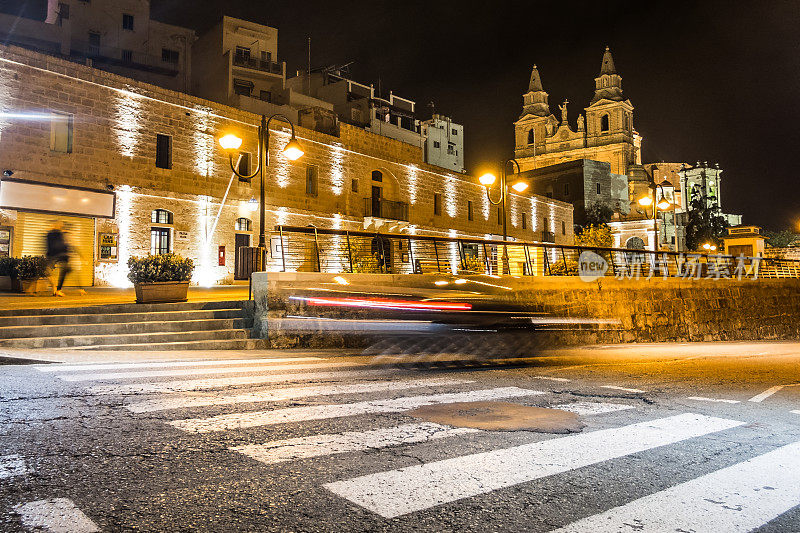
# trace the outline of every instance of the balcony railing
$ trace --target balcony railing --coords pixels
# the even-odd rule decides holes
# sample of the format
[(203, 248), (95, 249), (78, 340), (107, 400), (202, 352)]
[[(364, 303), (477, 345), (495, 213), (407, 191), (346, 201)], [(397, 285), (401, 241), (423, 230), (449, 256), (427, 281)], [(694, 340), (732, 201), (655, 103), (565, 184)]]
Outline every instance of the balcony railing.
[(365, 209), (365, 217), (373, 217), (394, 220), (405, 221), (409, 221), (408, 212), (408, 204), (404, 202), (394, 201), (383, 199), (377, 201), (370, 197), (364, 199)]
[(282, 68), (282, 64), (267, 60), (262, 60), (255, 58), (242, 55), (233, 55), (232, 61), (235, 66), (245, 67), (273, 74), (281, 75), (283, 73)]
[(542, 231), (542, 235), (541, 242), (551, 243), (555, 243), (555, 234), (554, 232), (546, 231)]

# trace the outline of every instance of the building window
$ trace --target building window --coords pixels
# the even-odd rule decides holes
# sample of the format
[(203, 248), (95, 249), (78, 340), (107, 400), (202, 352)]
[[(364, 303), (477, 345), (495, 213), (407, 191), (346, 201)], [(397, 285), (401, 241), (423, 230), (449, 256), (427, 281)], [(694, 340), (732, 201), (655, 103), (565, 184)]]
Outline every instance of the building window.
[(238, 79), (234, 78), (233, 83), (233, 87), (234, 93), (238, 95), (251, 96), (254, 86), (253, 82), (248, 80)]
[(453, 128), (452, 127), (451, 133), (453, 136), (457, 136), (458, 132), (457, 129)]
[(521, 218), (522, 228), (523, 230), (527, 229), (527, 213), (523, 212)]
[(371, 174), (372, 178), (373, 181), (382, 182), (382, 172), (378, 170), (374, 170)]
[(179, 51), (165, 48), (162, 48), (162, 61), (173, 64), (179, 64)]
[(240, 152), (240, 157), (237, 170), (239, 174), (246, 176), (250, 175), (250, 160), (251, 154), (247, 152)]
[(358, 191), (358, 179), (352, 179), (351, 182), (351, 191), (355, 193), (359, 192)]
[(596, 192), (599, 196), (601, 193), (601, 186), (599, 182), (597, 183), (596, 184)]
[(172, 139), (170, 135), (157, 134), (156, 145), (156, 160), (155, 164), (157, 168), (172, 169)]
[(88, 50), (89, 54), (95, 55), (99, 55), (100, 51), (100, 47), (101, 37), (100, 33), (96, 32), (88, 32)]
[(241, 217), (236, 219), (235, 224), (235, 231), (246, 232), (251, 232), (251, 220)]
[(564, 198), (569, 197), (570, 192), (569, 191), (569, 185), (568, 183), (564, 183)]
[(121, 59), (123, 63), (129, 64), (133, 62), (133, 51), (131, 50), (124, 50), (124, 48), (121, 52)]
[(151, 243), (150, 254), (155, 255), (166, 254), (170, 252), (170, 238), (171, 232), (169, 228), (151, 228)]
[(606, 114), (601, 117), (600, 128), (600, 132), (605, 132), (609, 131), (610, 127), (609, 122), (609, 115)]
[(134, 31), (134, 16), (130, 14), (122, 14), (122, 28), (125, 30), (129, 30)]
[(433, 141), (433, 147), (436, 148), (440, 148), (440, 142), (438, 141)]
[(528, 131), (528, 133), (527, 144), (532, 145), (530, 144), (534, 144), (535, 140), (535, 134), (533, 129), (532, 129)]
[(69, 4), (63, 3), (58, 3), (58, 22), (61, 26), (61, 21), (70, 19), (70, 8)]
[(441, 194), (439, 193), (434, 193), (434, 215), (441, 215)]
[(57, 113), (51, 113), (51, 131), (50, 142), (52, 151), (64, 153), (71, 153), (73, 141), (73, 115), (66, 113)]
[(549, 222), (547, 217), (543, 217), (543, 231), (549, 231)]
[(310, 196), (317, 196), (318, 186), (318, 170), (316, 166), (310, 165), (306, 167), (306, 194)]
[(474, 213), (473, 202), (468, 200), (467, 205), (467, 216), (469, 221), (472, 221), (474, 218)]
[(566, 226), (565, 221), (562, 221), (561, 223), (562, 231), (562, 235), (566, 235)]
[(260, 90), (259, 95), (260, 100), (268, 102), (271, 102), (271, 92), (269, 91), (264, 90)]
[(173, 224), (173, 215), (170, 211), (163, 209), (156, 209), (151, 212), (151, 223), (158, 224)]
[(250, 53), (251, 51), (249, 47), (236, 46), (235, 53), (235, 58), (240, 61), (248, 61), (250, 58)]
[(271, 62), (271, 52), (267, 51), (261, 51), (261, 61), (267, 63)]
[(448, 146), (447, 153), (450, 155), (454, 155), (455, 153), (455, 147), (453, 144), (449, 143), (448, 142)]

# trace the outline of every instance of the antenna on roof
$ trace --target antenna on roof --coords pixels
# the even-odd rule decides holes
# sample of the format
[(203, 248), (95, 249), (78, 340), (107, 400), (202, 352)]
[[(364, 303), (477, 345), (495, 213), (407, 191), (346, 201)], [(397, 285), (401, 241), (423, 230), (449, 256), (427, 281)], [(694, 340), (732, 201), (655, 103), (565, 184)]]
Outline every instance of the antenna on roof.
[(310, 81), (311, 69), (311, 39), (309, 35), (308, 40), (307, 73), (307, 89), (306, 94), (310, 94), (310, 87), (311, 79)]

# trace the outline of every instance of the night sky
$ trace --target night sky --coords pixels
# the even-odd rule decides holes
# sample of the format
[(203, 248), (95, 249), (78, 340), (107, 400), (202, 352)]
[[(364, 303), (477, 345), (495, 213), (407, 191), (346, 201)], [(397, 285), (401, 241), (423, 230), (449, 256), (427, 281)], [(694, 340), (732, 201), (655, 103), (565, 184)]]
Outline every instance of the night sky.
[(306, 68), (307, 38), (312, 40), (312, 67), (352, 62), (352, 79), (377, 85), (417, 102), (418, 118), (428, 118), (430, 100), (440, 112), (465, 125), (467, 170), (473, 173), (513, 153), (513, 121), (518, 119), (532, 64), (537, 63), (555, 115), (557, 104), (569, 98), (571, 124), (590, 100), (605, 45), (610, 45), (627, 96), (635, 107), (634, 126), (644, 138), (643, 162), (672, 161), (719, 163), (724, 170), (722, 193), (725, 212), (742, 213), (746, 224), (759, 224), (771, 229), (800, 228), (800, 191), (795, 162), (800, 144), (800, 3), (776, 0), (659, 2), (583, 1), (470, 2), (342, 1), (263, 2), (238, 0), (152, 0), (152, 14), (157, 20), (204, 30), (226, 14), (279, 28), (279, 59), (288, 62), (288, 72)]

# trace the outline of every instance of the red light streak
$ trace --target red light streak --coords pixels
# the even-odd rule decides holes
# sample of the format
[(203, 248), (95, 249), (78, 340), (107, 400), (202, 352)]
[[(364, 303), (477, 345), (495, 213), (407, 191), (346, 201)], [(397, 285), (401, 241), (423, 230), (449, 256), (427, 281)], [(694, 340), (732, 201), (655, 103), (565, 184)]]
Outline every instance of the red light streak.
[(447, 302), (430, 302), (399, 300), (383, 299), (345, 298), (333, 298), (311, 297), (305, 299), (309, 305), (320, 306), (359, 307), (382, 309), (424, 310), (437, 311), (467, 311), (473, 309), (470, 303)]

